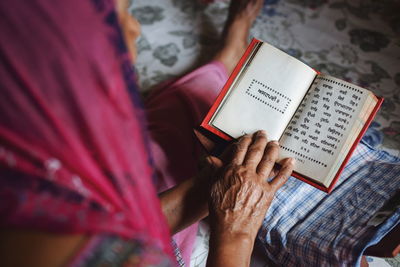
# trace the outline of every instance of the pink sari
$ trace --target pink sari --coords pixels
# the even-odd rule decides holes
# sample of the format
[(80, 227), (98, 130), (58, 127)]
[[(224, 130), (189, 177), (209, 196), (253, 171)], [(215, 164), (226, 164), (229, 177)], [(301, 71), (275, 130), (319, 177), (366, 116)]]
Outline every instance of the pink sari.
[[(0, 4), (0, 75), (1, 79), (0, 116), (0, 226), (7, 227), (51, 231), (56, 233), (115, 234), (127, 239), (138, 238), (150, 246), (157, 248), (173, 258), (169, 232), (153, 184), (155, 177), (148, 142), (142, 121), (142, 110), (139, 103), (131, 64), (121, 35), (112, 0), (79, 0), (57, 1), (35, 0), (30, 1), (14, 0), (2, 0)], [(132, 105), (131, 97), (136, 100)]]

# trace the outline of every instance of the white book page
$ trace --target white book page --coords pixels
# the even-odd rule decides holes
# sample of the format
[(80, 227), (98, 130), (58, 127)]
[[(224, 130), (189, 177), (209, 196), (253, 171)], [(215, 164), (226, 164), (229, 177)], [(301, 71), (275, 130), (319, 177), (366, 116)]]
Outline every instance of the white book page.
[(231, 136), (237, 138), (247, 133), (252, 133), (258, 130), (266, 130), (270, 140), (278, 140), (286, 127), (316, 75), (315, 71), (300, 61), (294, 58), (282, 51), (266, 43), (263, 43), (246, 70), (229, 91), (211, 120), (210, 124)]
[(351, 130), (335, 161), (334, 162), (330, 171), (326, 177), (324, 181), (325, 184), (330, 184), (351, 148), (365, 124), (368, 120), (370, 115), (377, 103), (377, 99), (371, 92), (365, 100), (364, 105), (360, 111), (358, 115), (354, 125)]
[(348, 153), (351, 146), (363, 127), (367, 120), (369, 115), (376, 103), (372, 97), (372, 94), (367, 90), (327, 75), (322, 74), (317, 76), (314, 82), (284, 133), (280, 141), (281, 149), (280, 154), (280, 158), (292, 157), (296, 158), (296, 164), (295, 171), (327, 186), (329, 185), (344, 159)]

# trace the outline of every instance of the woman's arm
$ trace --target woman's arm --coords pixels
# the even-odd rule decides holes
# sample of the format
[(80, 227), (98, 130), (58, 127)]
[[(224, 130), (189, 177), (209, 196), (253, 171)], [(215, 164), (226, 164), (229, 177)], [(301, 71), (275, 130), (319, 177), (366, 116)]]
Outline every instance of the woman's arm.
[[(224, 158), (225, 165), (220, 159), (209, 156), (206, 160), (207, 165), (197, 177), (188, 180), (160, 194), (161, 207), (166, 217), (172, 233), (176, 233), (195, 222), (207, 216), (210, 208), (210, 221), (211, 225), (210, 248), (207, 264), (209, 266), (248, 266), (257, 232), (276, 192), (286, 181), (294, 168), (294, 160), (288, 159), (281, 162), (281, 169), (277, 172), (273, 169), (278, 157), (279, 146), (277, 142), (268, 142), (264, 132), (259, 132), (255, 135), (242, 137), (233, 148), (231, 159)], [(216, 175), (218, 179), (211, 187), (210, 185)], [(268, 183), (267, 178), (275, 177)]]
[[(211, 197), (209, 206), (211, 234), (210, 239), (210, 253), (207, 262), (207, 266), (249, 266), (251, 253), (256, 236), (276, 191), (286, 182), (294, 167), (294, 159), (287, 159), (281, 162), (281, 168), (275, 177), (273, 168), (278, 158), (279, 146), (277, 142), (268, 142), (264, 132), (260, 132), (252, 136), (248, 135), (243, 137), (238, 141), (231, 162), (220, 173), (217, 182), (211, 187)], [(275, 178), (269, 182), (266, 180), (271, 177)]]
[(207, 216), (208, 212), (206, 192), (196, 187), (196, 178), (192, 178), (164, 192), (159, 195), (161, 204), (161, 208), (167, 220), (171, 234), (174, 234)]
[(168, 222), (171, 233), (174, 234), (180, 231), (194, 223), (202, 219), (208, 215), (208, 203), (211, 180), (215, 174), (215, 172), (222, 164), (219, 165), (214, 163), (211, 157), (205, 158), (205, 160), (199, 174), (164, 192), (160, 193), (159, 197), (161, 204), (161, 208)]

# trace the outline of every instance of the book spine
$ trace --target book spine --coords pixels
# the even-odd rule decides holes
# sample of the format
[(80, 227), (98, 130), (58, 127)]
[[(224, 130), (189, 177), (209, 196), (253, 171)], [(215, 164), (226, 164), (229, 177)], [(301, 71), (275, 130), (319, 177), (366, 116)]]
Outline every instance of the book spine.
[(318, 189), (327, 193), (329, 193), (329, 188), (326, 187), (320, 184), (315, 182), (308, 178), (296, 172), (293, 172), (291, 176), (292, 176), (314, 187)]

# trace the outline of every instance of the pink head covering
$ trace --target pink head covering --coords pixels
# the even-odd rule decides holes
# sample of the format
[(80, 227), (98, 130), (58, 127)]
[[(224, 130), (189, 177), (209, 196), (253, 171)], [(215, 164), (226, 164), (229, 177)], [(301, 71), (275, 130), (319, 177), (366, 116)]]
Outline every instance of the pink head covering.
[(0, 204), (0, 222), (2, 226), (45, 230), (61, 233), (113, 233), (125, 238), (139, 238), (162, 249), (172, 257), (169, 234), (152, 181), (153, 171), (146, 138), (141, 121), (141, 112), (132, 69), (118, 24), (112, 0), (28, 0), (1, 0), (0, 5)]

